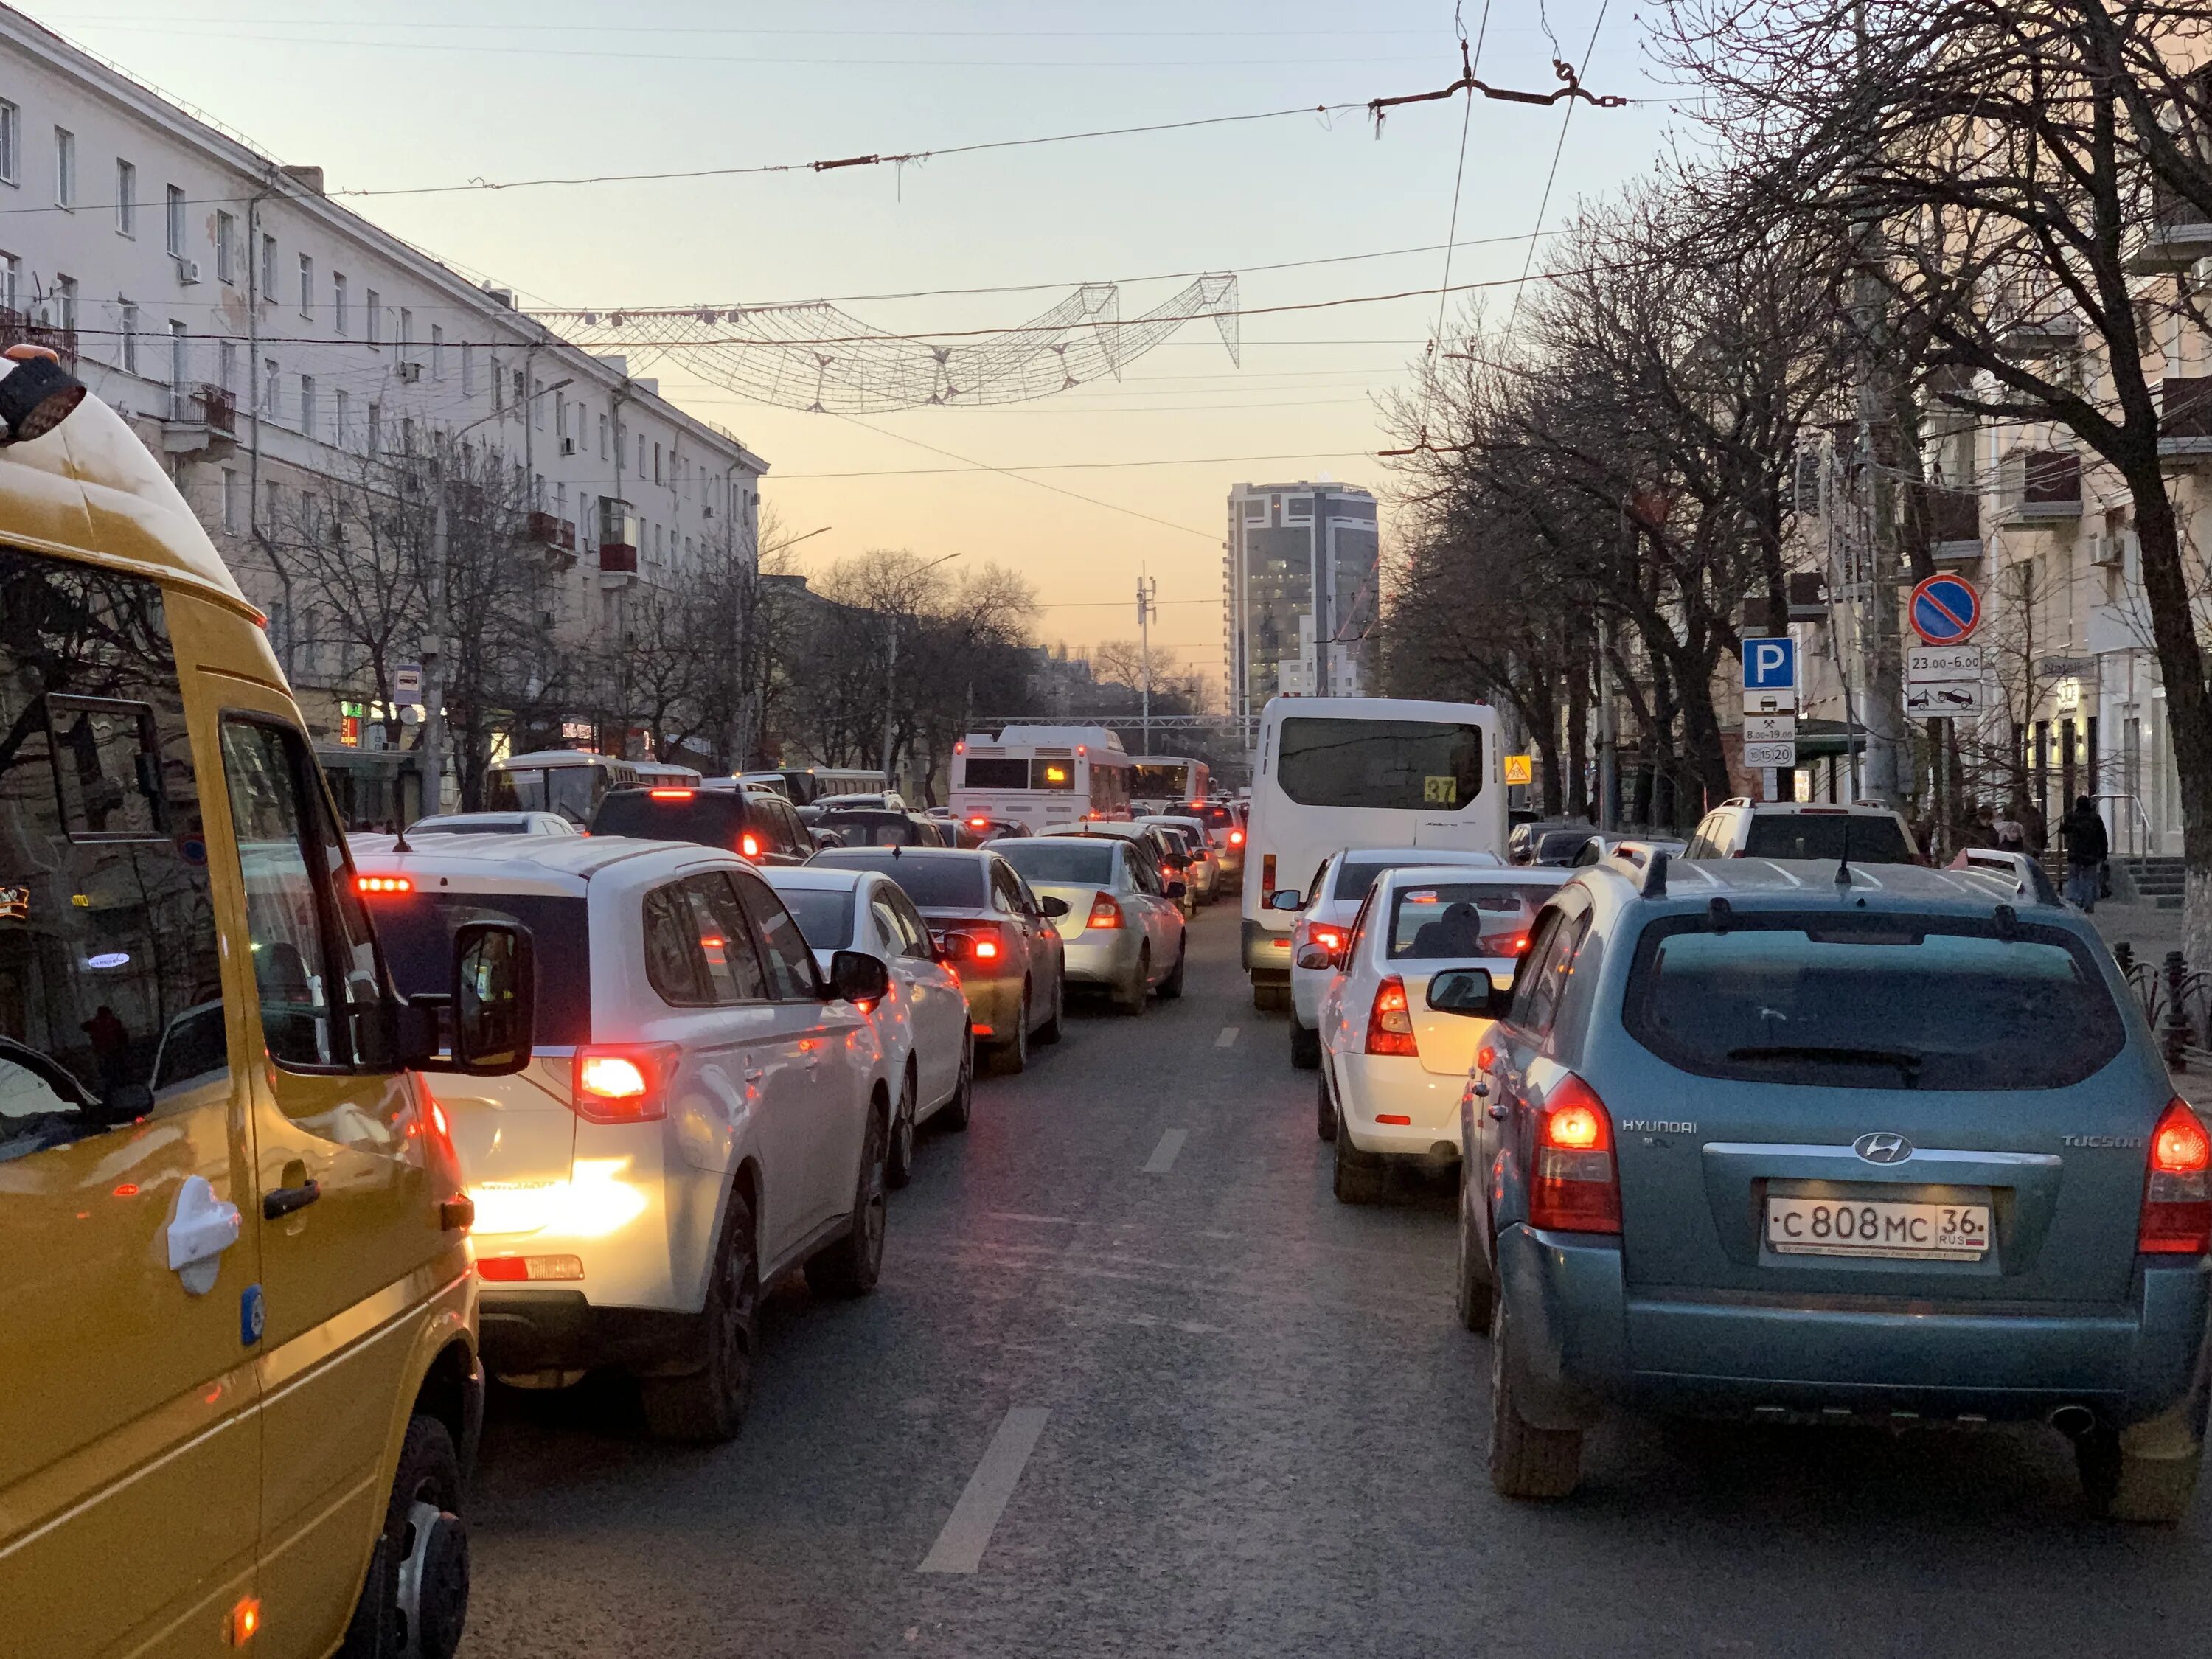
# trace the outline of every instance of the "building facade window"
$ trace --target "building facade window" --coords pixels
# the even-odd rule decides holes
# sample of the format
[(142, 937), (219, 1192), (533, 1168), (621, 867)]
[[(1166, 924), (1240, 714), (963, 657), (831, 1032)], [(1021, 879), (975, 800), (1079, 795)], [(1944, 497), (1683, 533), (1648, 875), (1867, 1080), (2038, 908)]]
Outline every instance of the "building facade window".
[(316, 435), (318, 419), (317, 386), (314, 376), (302, 374), (300, 379), (300, 424), (302, 433), (312, 438)]
[(344, 273), (332, 271), (333, 310), (335, 331), (341, 336), (348, 333), (349, 326), (349, 284)]
[(170, 344), (170, 360), (169, 373), (172, 387), (180, 393), (190, 380), (189, 339), (185, 323), (172, 318), (167, 325)]
[(237, 368), (238, 348), (234, 342), (227, 339), (218, 342), (218, 383), (224, 392), (234, 394), (237, 387)]
[(381, 416), (380, 404), (372, 400), (367, 406), (367, 448), (371, 454), (380, 453), (382, 447)]
[(281, 416), (281, 385), (278, 360), (267, 358), (263, 360), (262, 413), (272, 419)]
[(598, 416), (599, 458), (603, 460), (609, 459), (609, 417), (603, 413)]
[(70, 131), (58, 126), (54, 131), (56, 149), (55, 199), (57, 205), (69, 210), (76, 206), (77, 193), (76, 135)]
[(342, 387), (334, 391), (334, 441), (341, 447), (349, 443), (351, 437), (349, 397), (348, 392)]
[(21, 309), (21, 258), (14, 254), (0, 253), (0, 307), (11, 313), (19, 313)]
[(432, 377), (434, 380), (442, 380), (445, 377), (445, 338), (443, 327), (433, 324), (430, 335), (430, 352)]
[(400, 354), (404, 357), (413, 343), (412, 326), (412, 313), (410, 308), (403, 307), (398, 309), (398, 320), (397, 343)]
[(216, 265), (218, 280), (225, 283), (234, 283), (236, 279), (237, 241), (235, 216), (228, 211), (218, 210), (216, 216)]
[(303, 317), (312, 317), (313, 309), (314, 285), (314, 267), (312, 257), (302, 252), (298, 258), (298, 277), (299, 310)]
[(661, 445), (655, 443), (653, 448), (653, 477), (654, 483), (659, 484), (664, 483), (663, 471), (663, 452)]
[(532, 425), (542, 430), (545, 423), (545, 408), (544, 396), (544, 387), (542, 380), (533, 380), (531, 386), (532, 407), (529, 418)]
[(0, 183), (15, 185), (20, 183), (21, 115), (17, 105), (0, 100)]
[(222, 471), (221, 487), (221, 522), (224, 531), (234, 533), (238, 528), (239, 475), (234, 469), (226, 468)]
[(165, 228), (165, 246), (167, 255), (180, 259), (185, 256), (185, 196), (182, 187), (170, 184), (166, 191)]
[(498, 355), (495, 352), (489, 357), (489, 374), (494, 413), (504, 413), (506, 384)]
[(118, 157), (115, 173), (115, 222), (118, 234), (135, 237), (137, 170), (135, 164)]
[(472, 344), (464, 340), (459, 347), (460, 374), (463, 393), (472, 398), (476, 392), (475, 364)]
[(55, 325), (73, 336), (77, 329), (79, 287), (76, 277), (58, 273), (54, 285)]
[(139, 369), (138, 333), (139, 309), (135, 304), (124, 301), (119, 307), (120, 331), (119, 362), (124, 372), (135, 374)]
[(379, 345), (381, 337), (381, 316), (380, 295), (376, 289), (370, 288), (365, 291), (364, 318), (365, 338), (372, 347)]
[(265, 302), (274, 303), (276, 297), (278, 280), (278, 253), (276, 239), (273, 234), (264, 232), (261, 241), (260, 297)]

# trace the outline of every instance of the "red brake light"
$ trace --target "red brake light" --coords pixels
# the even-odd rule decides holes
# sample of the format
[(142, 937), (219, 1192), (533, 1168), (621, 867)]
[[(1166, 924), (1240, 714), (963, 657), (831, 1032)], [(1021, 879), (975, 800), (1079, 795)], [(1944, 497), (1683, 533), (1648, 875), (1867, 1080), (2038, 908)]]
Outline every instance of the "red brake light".
[(363, 895), (399, 895), (410, 893), (415, 890), (411, 878), (362, 875), (356, 878), (356, 891)]
[(969, 821), (970, 826), (976, 828), (988, 828), (989, 820), (982, 817), (973, 817)]
[(689, 788), (653, 788), (648, 791), (650, 799), (690, 799), (694, 798), (696, 792)]
[(1377, 988), (1367, 1027), (1364, 1052), (1371, 1055), (1419, 1056), (1407, 995), (1401, 979), (1394, 975), (1384, 978)]
[(1087, 928), (1109, 930), (1122, 928), (1124, 925), (1123, 911), (1118, 902), (1109, 894), (1101, 892), (1095, 894), (1092, 906), (1085, 925)]
[(1497, 1057), (1497, 1051), (1492, 1044), (1484, 1043), (1479, 1047), (1475, 1058), (1476, 1069), (1486, 1073), (1494, 1066)]
[(1601, 1098), (1580, 1078), (1568, 1073), (1551, 1091), (1540, 1120), (1534, 1175), (1529, 1191), (1530, 1225), (1541, 1230), (1619, 1234), (1621, 1230), (1620, 1200), (1610, 1117)]
[(1294, 931), (1294, 951), (1308, 944), (1315, 945), (1334, 955), (1344, 948), (1347, 937), (1344, 930), (1333, 925), (1304, 921)]
[(2148, 1254), (2203, 1255), (2212, 1251), (2212, 1137), (2187, 1103), (2177, 1097), (2168, 1104), (2151, 1137), (2147, 1181), (2139, 1223), (2138, 1250)]
[(1229, 844), (1232, 846), (1243, 846), (1245, 838), (1243, 830), (1232, 829), (1229, 834)]
[(679, 1045), (666, 1043), (582, 1046), (575, 1050), (572, 1068), (574, 1110), (587, 1122), (621, 1124), (659, 1120), (666, 1116), (666, 1087), (681, 1052)]
[(739, 848), (740, 854), (748, 859), (757, 859), (761, 854), (762, 849), (760, 842), (755, 835), (749, 831), (740, 835)]
[(971, 943), (971, 953), (979, 960), (994, 960), (1000, 954), (1000, 947), (996, 940), (989, 939), (975, 939)]

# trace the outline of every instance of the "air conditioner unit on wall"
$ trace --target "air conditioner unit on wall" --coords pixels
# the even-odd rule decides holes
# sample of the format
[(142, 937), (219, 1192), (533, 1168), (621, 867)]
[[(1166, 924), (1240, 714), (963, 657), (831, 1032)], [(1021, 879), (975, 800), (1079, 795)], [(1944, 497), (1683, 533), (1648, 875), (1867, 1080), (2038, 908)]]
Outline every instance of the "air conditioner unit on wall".
[(2100, 532), (2091, 536), (2087, 541), (2087, 562), (2091, 566), (2111, 568), (2120, 568), (2124, 562), (2124, 552), (2121, 537), (2116, 534)]
[(561, 441), (561, 454), (565, 457), (576, 455), (577, 452), (577, 441), (573, 436), (563, 436)]
[(412, 384), (419, 381), (421, 374), (421, 365), (416, 362), (402, 362), (397, 365), (397, 371), (400, 380), (404, 383)]
[(181, 285), (188, 286), (198, 284), (201, 280), (201, 268), (198, 260), (179, 257), (175, 262), (178, 277)]

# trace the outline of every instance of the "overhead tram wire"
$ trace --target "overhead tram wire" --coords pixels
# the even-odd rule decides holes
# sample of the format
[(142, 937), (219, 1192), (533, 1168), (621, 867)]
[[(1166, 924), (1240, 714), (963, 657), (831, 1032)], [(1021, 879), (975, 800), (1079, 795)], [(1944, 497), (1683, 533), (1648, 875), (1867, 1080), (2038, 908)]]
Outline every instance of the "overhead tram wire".
[[(1531, 234), (1520, 283), (1516, 285), (1506, 325), (1509, 333), (1512, 326), (1533, 266), (1537, 240), (1548, 212), (1548, 205), (1573, 114), (1575, 100), (1570, 100), (1567, 103), (1536, 217), (1536, 230)], [(1586, 68), (1590, 63), (1611, 0), (1601, 0), (1583, 61)]]

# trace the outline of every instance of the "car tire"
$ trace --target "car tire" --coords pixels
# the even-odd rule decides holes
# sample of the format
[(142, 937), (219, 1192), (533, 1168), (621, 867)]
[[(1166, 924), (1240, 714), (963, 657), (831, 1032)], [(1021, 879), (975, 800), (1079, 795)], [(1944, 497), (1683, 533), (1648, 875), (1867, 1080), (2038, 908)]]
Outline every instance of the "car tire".
[(1114, 1011), (1120, 1015), (1132, 1018), (1139, 1016), (1145, 1012), (1151, 979), (1151, 959), (1148, 944), (1141, 948), (1130, 987), (1116, 992), (1113, 1000)]
[(1382, 1198), (1387, 1171), (1380, 1155), (1362, 1153), (1353, 1146), (1338, 1110), (1332, 1140), (1334, 1144), (1333, 1188), (1339, 1202), (1354, 1206), (1373, 1205)]
[(1015, 1022), (1013, 1036), (998, 1043), (993, 1050), (994, 1070), (1000, 1075), (1018, 1075), (1026, 1070), (1029, 1054), (1031, 1002), (1029, 988), (1025, 985)]
[(1321, 1057), (1320, 1036), (1317, 1030), (1304, 1027), (1293, 1014), (1290, 1025), (1290, 1043), (1291, 1060), (1294, 1069), (1314, 1070), (1319, 1067)]
[(1179, 945), (1175, 966), (1168, 976), (1162, 981), (1158, 988), (1158, 996), (1164, 1000), (1180, 1000), (1184, 989), (1187, 960), (1187, 936)]
[(1323, 1143), (1332, 1143), (1336, 1138), (1336, 1119), (1334, 1103), (1330, 1096), (1325, 1071), (1317, 1082), (1317, 1138)]
[(1519, 1413), (1516, 1381), (1522, 1359), (1510, 1316), (1510, 1304), (1500, 1298), (1493, 1315), (1492, 1379), (1492, 1407), (1488, 1469), (1493, 1488), (1503, 1497), (1528, 1499), (1555, 1499), (1570, 1496), (1578, 1483), (1583, 1435), (1580, 1430), (1547, 1430), (1528, 1423)]
[(1065, 980), (1063, 975), (1055, 979), (1051, 1015), (1037, 1030), (1035, 1040), (1040, 1044), (1054, 1044), (1060, 1041), (1064, 1030), (1065, 1007)]
[(2155, 1459), (2127, 1454), (2117, 1432), (2100, 1427), (2074, 1441), (2077, 1464), (2087, 1506), (2098, 1517), (2139, 1524), (2176, 1525), (2187, 1516), (2193, 1502), (2203, 1457), (2201, 1443), (2181, 1458)]
[(975, 1062), (975, 1046), (970, 1029), (963, 1031), (963, 1049), (959, 1075), (953, 1095), (935, 1114), (953, 1132), (964, 1132), (971, 1123)]
[(451, 1659), (460, 1642), (469, 1601), (470, 1561), (466, 1528), (459, 1515), (463, 1480), (451, 1432), (442, 1420), (420, 1413), (409, 1420), (387, 1506), (385, 1527), (376, 1542), (363, 1588), (337, 1659), (394, 1659), (402, 1654), (429, 1659)]
[(915, 1117), (918, 1088), (915, 1068), (910, 1060), (905, 1073), (900, 1100), (893, 1117), (885, 1169), (885, 1181), (892, 1189), (903, 1188), (911, 1181), (916, 1131)]
[(851, 1226), (843, 1237), (805, 1261), (804, 1271), (809, 1287), (817, 1296), (849, 1299), (872, 1291), (879, 1279), (885, 1231), (888, 1109), (871, 1106), (866, 1129), (855, 1189)]
[(684, 1375), (641, 1378), (641, 1396), (648, 1431), (659, 1440), (698, 1443), (724, 1443), (738, 1434), (750, 1399), (753, 1363), (757, 1349), (758, 1267), (754, 1215), (744, 1193), (733, 1189), (699, 1322), (699, 1367)]
[(1475, 1243), (1474, 1218), (1470, 1213), (1467, 1177), (1463, 1170), (1458, 1217), (1456, 1307), (1461, 1323), (1467, 1330), (1480, 1334), (1492, 1332), (1495, 1321), (1496, 1290), (1487, 1276), (1488, 1270)]

